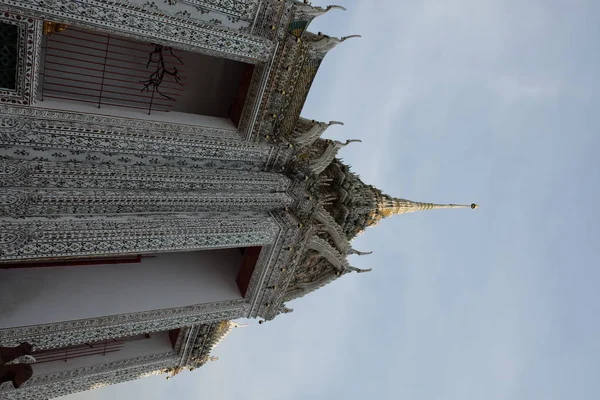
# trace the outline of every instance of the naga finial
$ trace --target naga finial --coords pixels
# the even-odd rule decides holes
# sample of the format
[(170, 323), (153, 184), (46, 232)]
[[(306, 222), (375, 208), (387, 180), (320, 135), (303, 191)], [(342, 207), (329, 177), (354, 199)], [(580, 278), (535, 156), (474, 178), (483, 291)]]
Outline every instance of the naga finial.
[(319, 53), (326, 53), (333, 49), (339, 44), (351, 38), (360, 38), (362, 35), (352, 35), (339, 38), (326, 35), (319, 31), (318, 34), (308, 34), (307, 37), (311, 46), (312, 50)]
[(349, 35), (351, 36), (346, 36), (341, 38), (340, 41), (341, 42), (342, 42), (348, 39), (355, 38), (360, 38), (363, 36), (359, 35)]
[(330, 126), (333, 125), (342, 125), (343, 127), (344, 123), (343, 122), (335, 121), (329, 121), (328, 125)]
[(349, 253), (350, 254), (355, 254), (359, 256), (368, 255), (374, 254), (373, 253), (373, 251), (366, 252), (362, 252), (354, 249), (351, 249)]
[(330, 5), (326, 7), (326, 12), (332, 9), (339, 9), (343, 11), (347, 11), (348, 10), (344, 7), (339, 5)]
[(359, 273), (367, 273), (372, 271), (372, 269), (362, 269), (354, 267), (349, 267), (348, 270), (354, 272), (361, 274)]

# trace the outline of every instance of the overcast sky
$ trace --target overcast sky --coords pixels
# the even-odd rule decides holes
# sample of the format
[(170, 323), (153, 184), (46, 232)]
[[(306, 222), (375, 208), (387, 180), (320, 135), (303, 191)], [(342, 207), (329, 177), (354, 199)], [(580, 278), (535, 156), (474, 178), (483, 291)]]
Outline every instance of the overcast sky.
[(599, 0), (336, 0), (349, 11), (333, 11), (315, 21), (310, 30), (336, 35), (363, 34), (363, 38), (350, 40), (329, 53), (318, 74), (302, 115), (308, 118), (345, 121), (345, 127), (331, 127), (326, 136), (339, 139), (362, 139), (363, 143), (349, 146), (340, 154), (366, 182), (375, 184), (391, 195), (420, 201), (481, 203), (480, 210), (440, 210), (393, 217), (355, 240), (355, 248), (375, 251), (374, 255), (350, 260), (357, 267), (375, 269), (369, 274), (346, 276), (314, 294), (290, 304), (296, 311), (263, 325), (236, 330), (213, 352), (222, 359), (192, 373), (183, 373), (171, 380), (155, 377), (66, 397), (71, 400), (136, 399), (312, 399), (510, 400), (599, 399), (598, 365), (600, 357), (598, 230), (599, 135), (600, 7)]

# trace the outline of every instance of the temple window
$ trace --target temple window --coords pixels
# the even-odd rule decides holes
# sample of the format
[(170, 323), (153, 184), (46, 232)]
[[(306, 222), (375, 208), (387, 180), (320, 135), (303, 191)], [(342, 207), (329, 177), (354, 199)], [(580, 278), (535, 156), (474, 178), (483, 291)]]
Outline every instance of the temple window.
[(41, 88), (39, 92), (39, 105), (43, 107), (64, 108), (94, 113), (111, 114), (140, 118), (145, 114), (147, 119), (226, 127), (234, 127), (238, 125), (254, 69), (253, 65), (227, 59), (200, 54), (72, 26), (65, 26), (58, 31), (47, 29), (44, 37)]
[(18, 54), (19, 26), (5, 23), (0, 23), (0, 88), (12, 90), (16, 90), (17, 74)]

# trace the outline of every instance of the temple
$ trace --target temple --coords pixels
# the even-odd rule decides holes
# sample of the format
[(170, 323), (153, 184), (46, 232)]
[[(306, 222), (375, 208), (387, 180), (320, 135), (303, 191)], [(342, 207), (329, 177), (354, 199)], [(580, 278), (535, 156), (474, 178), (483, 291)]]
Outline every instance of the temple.
[(349, 265), (348, 254), (370, 254), (353, 248), (351, 239), (383, 218), (414, 211), (478, 206), (438, 205), (395, 198), (364, 182), (338, 158), (338, 152), (360, 140), (336, 141), (322, 138), (328, 127), (342, 122), (320, 122), (301, 116), (302, 107), (325, 54), (357, 36), (339, 38), (307, 31), (312, 20), (327, 12), (343, 12), (342, 6), (321, 7), (294, 0), (0, 0), (0, 301), (0, 353), (12, 355), (1, 363), (0, 399), (27, 400), (52, 398), (160, 373), (170, 377), (214, 361), (210, 351), (236, 326), (235, 319), (250, 318), (265, 322), (292, 311), (285, 305), (351, 272), (367, 272)]

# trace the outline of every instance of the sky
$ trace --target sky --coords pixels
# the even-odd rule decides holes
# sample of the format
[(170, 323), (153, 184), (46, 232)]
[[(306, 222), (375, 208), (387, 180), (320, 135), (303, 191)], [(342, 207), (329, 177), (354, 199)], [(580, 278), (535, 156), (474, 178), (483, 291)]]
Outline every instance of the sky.
[(600, 79), (600, 3), (596, 0), (336, 0), (348, 11), (333, 11), (315, 20), (310, 30), (339, 36), (362, 34), (362, 38), (347, 41), (326, 55), (302, 114), (309, 119), (345, 121), (345, 126), (332, 126), (326, 133), (327, 138), (363, 140), (344, 149), (340, 155), (363, 179), (391, 195), (418, 201), (480, 203), (479, 210), (439, 210), (392, 217), (355, 239), (354, 247), (374, 255), (350, 258), (355, 267), (375, 269), (372, 273), (347, 275), (319, 291), (289, 304), (295, 311), (270, 322), (236, 330), (212, 353), (221, 359), (191, 373), (183, 373), (170, 380), (153, 377), (62, 398), (68, 400), (141, 399), (312, 399), (511, 400), (599, 399), (600, 307), (598, 253), (600, 213), (596, 207), (599, 192), (600, 164), (595, 153), (600, 147)]

